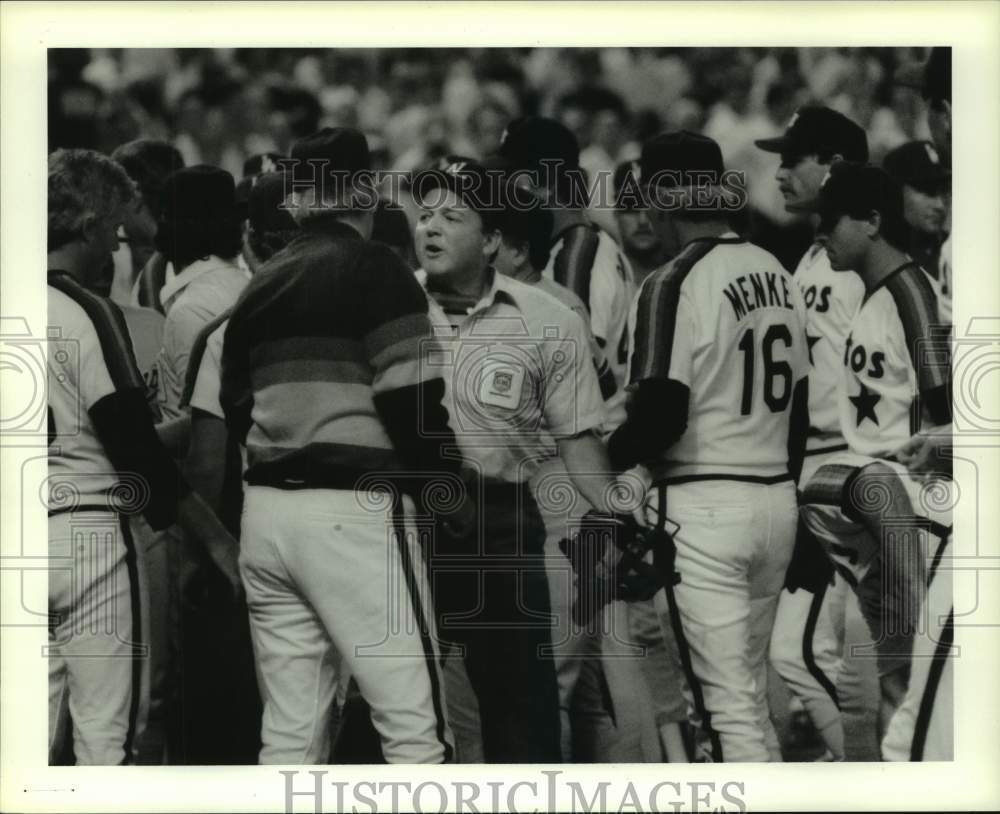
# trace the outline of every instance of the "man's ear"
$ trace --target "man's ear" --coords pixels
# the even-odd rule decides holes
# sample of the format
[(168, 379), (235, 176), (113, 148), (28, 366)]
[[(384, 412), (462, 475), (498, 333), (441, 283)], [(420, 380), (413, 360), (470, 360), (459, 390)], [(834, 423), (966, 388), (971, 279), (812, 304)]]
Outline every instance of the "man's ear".
[(881, 231), (882, 217), (880, 213), (876, 210), (872, 210), (866, 220), (864, 229), (867, 237), (872, 240), (879, 236)]
[(96, 216), (92, 214), (88, 214), (82, 221), (80, 228), (81, 239), (87, 243), (91, 242), (97, 235), (98, 220)]
[(501, 238), (501, 232), (497, 229), (490, 229), (484, 233), (484, 239), (483, 253), (487, 256), (491, 257), (496, 254), (500, 246)]

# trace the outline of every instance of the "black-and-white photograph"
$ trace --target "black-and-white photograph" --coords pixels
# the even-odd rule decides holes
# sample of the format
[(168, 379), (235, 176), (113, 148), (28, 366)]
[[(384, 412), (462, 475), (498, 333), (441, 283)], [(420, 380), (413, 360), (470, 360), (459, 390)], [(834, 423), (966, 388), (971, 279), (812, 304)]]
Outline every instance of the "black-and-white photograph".
[[(399, 809), (398, 790), (321, 787), (321, 767), (442, 764), (568, 766), (668, 764), (947, 763), (957, 760), (956, 622), (978, 605), (960, 585), (956, 507), (983, 502), (957, 483), (969, 473), (952, 434), (968, 430), (967, 326), (953, 319), (953, 65), (959, 50), (946, 38), (880, 45), (509, 47), (46, 47), (45, 56), (47, 267), (44, 326), (29, 326), (42, 358), (37, 404), (4, 412), (4, 432), (37, 450), (20, 472), (47, 512), (47, 540), (36, 542), (49, 603), (29, 610), (46, 629), (47, 712), (34, 716), (50, 767), (302, 767), (275, 777), (274, 797), (290, 810)], [(635, 803), (576, 785), (571, 810), (749, 810), (743, 783), (720, 782), (699, 791), (679, 772)], [(546, 810), (555, 810), (557, 771), (518, 804), (512, 787), (475, 797), (480, 810)], [(408, 810), (466, 810), (461, 789), (407, 797)]]

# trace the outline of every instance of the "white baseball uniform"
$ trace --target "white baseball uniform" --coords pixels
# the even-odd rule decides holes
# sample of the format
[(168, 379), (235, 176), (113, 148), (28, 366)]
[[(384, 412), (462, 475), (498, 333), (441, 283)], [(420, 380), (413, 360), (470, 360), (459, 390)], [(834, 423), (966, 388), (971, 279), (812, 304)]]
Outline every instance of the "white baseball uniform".
[(629, 379), (633, 386), (649, 379), (670, 379), (690, 389), (686, 432), (651, 467), (654, 485), (647, 499), (647, 516), (676, 524), (674, 567), (681, 581), (656, 597), (662, 625), (675, 633), (687, 677), (689, 717), (702, 734), (702, 758), (718, 761), (764, 761), (781, 758), (766, 701), (766, 657), (777, 601), (792, 552), (796, 521), (795, 487), (788, 470), (789, 419), (795, 385), (808, 374), (804, 302), (791, 277), (772, 255), (732, 234), (692, 241), (674, 260), (645, 279), (635, 305)]
[[(772, 636), (770, 658), (775, 669), (800, 701), (835, 759), (844, 759), (844, 738), (836, 683), (843, 667), (844, 611), (848, 586), (842, 577), (834, 575), (826, 557), (808, 531), (800, 527), (797, 536), (795, 557), (779, 601)], [(823, 462), (847, 448), (841, 430), (837, 395), (841, 384), (843, 347), (853, 318), (864, 296), (864, 284), (854, 272), (834, 272), (823, 247), (815, 243), (804, 255), (793, 274), (807, 308), (806, 334), (810, 355), (809, 392), (810, 433), (799, 485), (804, 485)]]

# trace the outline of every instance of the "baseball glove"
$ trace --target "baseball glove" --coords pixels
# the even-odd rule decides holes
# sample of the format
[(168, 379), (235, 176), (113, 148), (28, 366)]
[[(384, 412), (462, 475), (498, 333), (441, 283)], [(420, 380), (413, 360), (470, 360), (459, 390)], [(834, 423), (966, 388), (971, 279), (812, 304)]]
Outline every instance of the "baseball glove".
[(580, 520), (579, 529), (575, 535), (560, 542), (560, 549), (570, 561), (577, 576), (577, 593), (572, 610), (574, 623), (584, 626), (608, 603), (615, 600), (638, 601), (651, 599), (664, 585), (659, 569), (645, 561), (647, 552), (671, 541), (669, 533), (664, 530), (640, 527), (631, 515), (621, 514), (613, 515), (591, 510)]

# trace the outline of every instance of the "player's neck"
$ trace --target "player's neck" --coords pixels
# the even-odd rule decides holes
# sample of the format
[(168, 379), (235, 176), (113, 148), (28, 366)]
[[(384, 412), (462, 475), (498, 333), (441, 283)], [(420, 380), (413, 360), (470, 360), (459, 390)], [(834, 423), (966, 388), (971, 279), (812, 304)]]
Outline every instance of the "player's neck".
[(681, 246), (686, 246), (691, 242), (699, 239), (720, 237), (733, 230), (725, 220), (693, 221), (675, 220)]
[(568, 227), (581, 224), (585, 225), (589, 223), (588, 219), (582, 210), (578, 208), (568, 207), (564, 208), (552, 208), (553, 220), (553, 237), (561, 232)]
[(60, 270), (66, 272), (78, 282), (84, 284), (88, 275), (88, 266), (90, 262), (85, 249), (78, 243), (71, 243), (48, 253), (47, 260), (47, 269), (52, 270)]
[(526, 263), (509, 275), (512, 279), (532, 285), (540, 281), (542, 275), (542, 271), (534, 268), (530, 262)]
[(481, 269), (470, 269), (451, 273), (440, 277), (428, 276), (428, 289), (432, 294), (438, 292), (455, 294), (466, 297), (478, 302), (486, 292), (492, 279), (490, 269), (488, 267)]
[(884, 241), (880, 240), (873, 245), (857, 270), (869, 292), (878, 287), (886, 277), (911, 259), (908, 255)]

